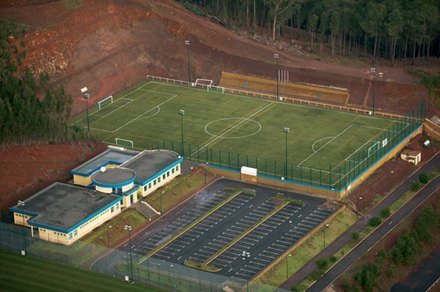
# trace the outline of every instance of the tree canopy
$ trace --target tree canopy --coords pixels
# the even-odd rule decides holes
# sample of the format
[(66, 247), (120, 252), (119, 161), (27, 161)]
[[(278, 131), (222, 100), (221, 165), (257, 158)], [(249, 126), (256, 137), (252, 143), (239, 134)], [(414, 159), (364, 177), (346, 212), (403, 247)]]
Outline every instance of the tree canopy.
[(8, 20), (1, 20), (0, 25), (0, 144), (13, 143), (48, 142), (59, 142), (86, 138), (88, 135), (81, 129), (68, 126), (72, 98), (64, 92), (63, 87), (51, 88), (48, 83), (50, 79), (46, 73), (35, 77), (31, 69), (24, 66), (22, 61), (26, 54), (24, 50), (25, 43), (21, 37), (21, 33), (13, 22)]
[(413, 59), (420, 57), (428, 58), (432, 55), (440, 56), (440, 1), (430, 0), (299, 0), (292, 1), (282, 0), (182, 0), (187, 8), (193, 8), (200, 15), (214, 15), (221, 23), (235, 25), (255, 29), (259, 26), (271, 28), (274, 41), (278, 35), (293, 27), (306, 31), (309, 36), (310, 44), (312, 51), (316, 42), (324, 43), (328, 42), (331, 46), (333, 55), (361, 54), (369, 54), (374, 58), (388, 58), (394, 61), (395, 57)]

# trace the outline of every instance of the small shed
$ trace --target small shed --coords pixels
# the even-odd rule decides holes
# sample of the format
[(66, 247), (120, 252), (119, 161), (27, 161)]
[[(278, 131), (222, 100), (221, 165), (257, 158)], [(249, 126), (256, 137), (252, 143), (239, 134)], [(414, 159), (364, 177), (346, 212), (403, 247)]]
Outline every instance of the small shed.
[(401, 159), (410, 163), (412, 163), (415, 165), (417, 165), (421, 160), (421, 152), (416, 150), (412, 150), (406, 149), (401, 154)]

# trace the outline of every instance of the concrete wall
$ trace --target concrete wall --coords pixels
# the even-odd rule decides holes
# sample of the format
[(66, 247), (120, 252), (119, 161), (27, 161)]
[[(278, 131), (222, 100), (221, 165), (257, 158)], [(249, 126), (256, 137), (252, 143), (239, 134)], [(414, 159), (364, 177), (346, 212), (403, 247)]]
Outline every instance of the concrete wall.
[[(176, 166), (164, 173), (160, 176), (149, 182), (145, 185), (139, 187), (138, 193), (143, 197), (144, 197), (150, 194), (159, 188), (167, 184), (173, 179), (179, 175), (181, 174), (181, 166), (180, 164), (176, 165)], [(159, 180), (160, 177), (160, 182)]]
[(27, 224), (27, 221), (32, 218), (31, 216), (15, 212), (14, 213), (14, 224), (24, 226), (29, 227), (31, 226)]
[[(84, 176), (76, 174), (73, 175), (73, 183), (77, 185), (86, 186), (92, 184), (91, 177), (93, 174), (93, 173), (88, 176)], [(114, 164), (109, 164), (104, 167), (109, 168), (114, 168), (119, 166), (115, 164)]]

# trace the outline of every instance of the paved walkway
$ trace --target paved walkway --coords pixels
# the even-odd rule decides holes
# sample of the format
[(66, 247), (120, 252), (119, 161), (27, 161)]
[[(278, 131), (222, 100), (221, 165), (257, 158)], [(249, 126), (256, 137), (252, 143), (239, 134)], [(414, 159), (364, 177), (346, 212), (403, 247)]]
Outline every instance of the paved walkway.
[[(413, 181), (418, 179), (418, 176), (422, 173), (431, 171), (440, 164), (440, 153), (437, 153), (434, 157), (413, 174), (400, 185), (388, 196), (377, 205), (367, 214), (358, 221), (320, 253), (316, 256), (307, 264), (280, 286), (282, 288), (287, 289), (298, 284), (314, 271), (316, 268), (316, 260), (322, 257), (329, 257), (336, 253), (339, 249), (352, 240), (351, 235), (354, 232), (359, 232), (367, 226), (369, 218), (380, 215), (380, 210), (390, 205), (399, 199), (405, 192), (409, 190)], [(337, 265), (329, 271), (325, 275), (333, 271), (333, 270)], [(391, 224), (390, 226), (386, 226), (388, 230), (392, 227)], [(344, 258), (348, 258), (348, 254), (347, 256)], [(327, 285), (331, 283), (330, 281)]]

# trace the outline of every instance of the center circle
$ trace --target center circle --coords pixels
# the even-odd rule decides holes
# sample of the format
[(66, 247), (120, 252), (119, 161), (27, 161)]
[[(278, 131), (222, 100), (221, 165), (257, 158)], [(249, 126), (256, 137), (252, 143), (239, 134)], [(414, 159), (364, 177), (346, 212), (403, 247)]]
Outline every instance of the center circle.
[[(221, 119), (214, 120), (210, 122), (205, 125), (205, 132), (209, 135), (216, 138), (229, 139), (236, 139), (249, 137), (255, 135), (261, 131), (262, 129), (262, 125), (258, 122), (254, 120), (245, 118), (219, 118)], [(248, 134), (233, 136), (227, 136), (228, 131), (232, 131), (236, 128), (237, 124), (244, 124), (246, 123), (251, 123), (255, 125), (255, 130)], [(229, 121), (232, 120), (236, 120), (237, 122), (233, 125), (231, 129), (226, 130), (226, 126), (222, 127), (220, 134), (213, 134), (213, 133), (209, 131), (209, 127), (213, 127), (213, 125), (220, 124), (220, 125), (225, 121)]]

